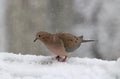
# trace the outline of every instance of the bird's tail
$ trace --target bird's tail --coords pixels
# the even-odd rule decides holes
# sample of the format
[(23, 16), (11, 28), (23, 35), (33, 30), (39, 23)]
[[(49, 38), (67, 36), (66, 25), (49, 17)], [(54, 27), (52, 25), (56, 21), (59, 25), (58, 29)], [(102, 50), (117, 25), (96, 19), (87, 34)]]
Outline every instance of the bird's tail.
[(82, 43), (90, 42), (94, 42), (96, 40), (82, 40)]
[(83, 36), (79, 36), (80, 39), (82, 39), (82, 43), (90, 42), (94, 42), (96, 40), (85, 40), (84, 41)]

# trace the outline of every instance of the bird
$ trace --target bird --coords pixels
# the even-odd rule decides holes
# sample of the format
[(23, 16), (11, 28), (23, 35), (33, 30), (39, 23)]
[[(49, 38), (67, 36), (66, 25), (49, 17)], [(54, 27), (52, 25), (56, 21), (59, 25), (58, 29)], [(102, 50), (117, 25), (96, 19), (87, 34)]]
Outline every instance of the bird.
[[(56, 60), (63, 62), (65, 62), (68, 56), (68, 53), (72, 52), (79, 48), (81, 44), (81, 43), (92, 42), (96, 40), (85, 40), (83, 39), (83, 35), (79, 36), (76, 36), (72, 34), (63, 32), (52, 34), (47, 32), (41, 31), (37, 33), (34, 41), (35, 43), (37, 40), (41, 40), (39, 41), (43, 42), (44, 45), (52, 52), (57, 55), (56, 58)], [(62, 60), (63, 55), (64, 57)]]

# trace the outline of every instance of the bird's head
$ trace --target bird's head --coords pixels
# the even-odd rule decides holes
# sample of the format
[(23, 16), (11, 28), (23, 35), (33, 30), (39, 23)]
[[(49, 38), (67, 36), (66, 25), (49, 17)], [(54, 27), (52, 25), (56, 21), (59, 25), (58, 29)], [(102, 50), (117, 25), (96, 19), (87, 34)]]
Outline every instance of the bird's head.
[(38, 39), (42, 41), (42, 39), (43, 41), (45, 37), (49, 35), (50, 35), (50, 33), (41, 31), (42, 32), (38, 32), (36, 35), (36, 37), (34, 41), (35, 43)]

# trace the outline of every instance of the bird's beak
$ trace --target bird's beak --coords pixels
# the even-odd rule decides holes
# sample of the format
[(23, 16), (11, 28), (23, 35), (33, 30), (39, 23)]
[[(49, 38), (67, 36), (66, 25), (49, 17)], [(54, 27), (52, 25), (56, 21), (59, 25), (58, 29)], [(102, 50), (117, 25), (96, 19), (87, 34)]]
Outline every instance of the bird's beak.
[(34, 38), (36, 39), (32, 42), (36, 42), (37, 38)]

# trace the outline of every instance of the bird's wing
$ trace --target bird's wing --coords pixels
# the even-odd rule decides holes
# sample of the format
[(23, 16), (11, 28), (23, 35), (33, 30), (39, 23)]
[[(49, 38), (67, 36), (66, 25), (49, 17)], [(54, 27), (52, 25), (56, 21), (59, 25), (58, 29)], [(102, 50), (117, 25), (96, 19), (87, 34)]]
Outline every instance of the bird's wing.
[(50, 41), (48, 45), (46, 45), (48, 48), (50, 50), (54, 53), (61, 56), (67, 56), (67, 54), (65, 50), (63, 41), (56, 35), (54, 35), (53, 35), (51, 40), (50, 38)]

